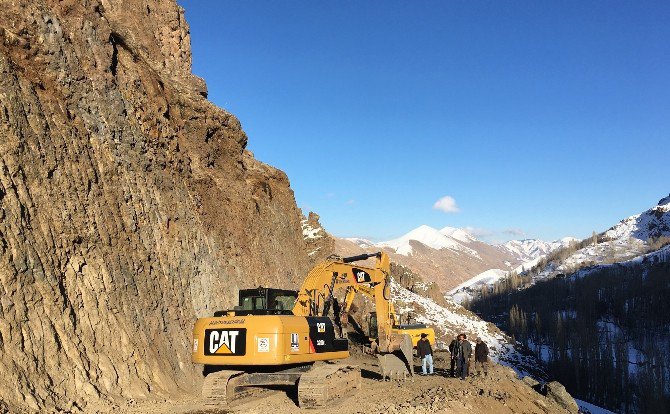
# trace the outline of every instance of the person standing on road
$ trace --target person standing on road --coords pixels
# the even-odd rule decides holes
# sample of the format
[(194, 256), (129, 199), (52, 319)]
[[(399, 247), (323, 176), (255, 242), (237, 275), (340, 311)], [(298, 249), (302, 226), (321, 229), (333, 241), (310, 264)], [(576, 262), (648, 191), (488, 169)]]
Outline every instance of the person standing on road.
[(450, 373), (451, 377), (455, 377), (456, 375), (455, 369), (456, 363), (456, 349), (459, 344), (458, 339), (454, 338), (451, 342), (449, 346), (450, 358)]
[(469, 366), (470, 360), (472, 356), (472, 348), (471, 343), (467, 341), (465, 333), (458, 336), (459, 342), (457, 349), (457, 369), (462, 381), (469, 375)]
[[(418, 355), (422, 361), (422, 375), (433, 375), (433, 366), (432, 349), (426, 333), (422, 333), (421, 338), (417, 343), (417, 349)], [(427, 364), (428, 366), (428, 373), (427, 370)]]
[(480, 366), (482, 370), (483, 368), (484, 376), (487, 376), (488, 368), (488, 360), (489, 350), (487, 344), (482, 341), (481, 338), (477, 338), (476, 342), (475, 351), (475, 369), (478, 375), (480, 375)]

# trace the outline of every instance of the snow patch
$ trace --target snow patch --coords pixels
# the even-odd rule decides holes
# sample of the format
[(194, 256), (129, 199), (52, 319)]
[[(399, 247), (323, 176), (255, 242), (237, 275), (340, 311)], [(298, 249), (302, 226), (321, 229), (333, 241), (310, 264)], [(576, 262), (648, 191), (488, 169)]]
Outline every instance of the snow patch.
[(577, 399), (575, 401), (579, 407), (581, 414), (616, 414), (613, 412), (608, 410), (590, 403)]
[(507, 275), (509, 273), (507, 271), (499, 269), (489, 269), (466, 281), (462, 283), (455, 288), (450, 291), (449, 294), (454, 294), (462, 289), (468, 288), (472, 289), (484, 285), (492, 285), (499, 280)]
[(362, 248), (367, 248), (374, 247), (375, 243), (367, 239), (363, 238), (358, 238), (354, 237), (352, 238), (345, 238), (345, 240), (352, 242)]
[(324, 234), (318, 234), (321, 232), (325, 233), (321, 227), (312, 227), (305, 218), (301, 222), (303, 237), (305, 240), (322, 238)]

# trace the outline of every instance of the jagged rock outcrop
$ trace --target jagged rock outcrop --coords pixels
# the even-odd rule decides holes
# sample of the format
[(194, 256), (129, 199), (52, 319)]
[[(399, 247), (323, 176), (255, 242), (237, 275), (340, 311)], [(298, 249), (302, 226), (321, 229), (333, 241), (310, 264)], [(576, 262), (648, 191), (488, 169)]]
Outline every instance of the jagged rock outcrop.
[(188, 28), (182, 11), (173, 0), (64, 0), (1, 0), (0, 5), (0, 374), (0, 408), (11, 412), (69, 410), (115, 403), (129, 398), (162, 397), (198, 391), (200, 374), (190, 361), (191, 328), (195, 318), (232, 304), (238, 288), (265, 284), (293, 287), (308, 270), (307, 248), (301, 234), (300, 216), (286, 174), (255, 160), (245, 149), (247, 138), (237, 118), (207, 101), (205, 83), (190, 73), (191, 60)]
[(444, 296), (441, 292), (438, 286), (434, 283), (426, 283), (421, 276), (405, 266), (394, 263), (391, 263), (390, 273), (396, 282), (406, 289), (410, 291), (432, 300), (437, 304), (441, 306), (447, 306), (447, 302)]
[(334, 253), (335, 249), (335, 239), (328, 233), (325, 230), (319, 221), (320, 217), (317, 213), (310, 211), (307, 218), (303, 218), (301, 222), (304, 240), (307, 245), (308, 253), (310, 260), (310, 264), (313, 266)]

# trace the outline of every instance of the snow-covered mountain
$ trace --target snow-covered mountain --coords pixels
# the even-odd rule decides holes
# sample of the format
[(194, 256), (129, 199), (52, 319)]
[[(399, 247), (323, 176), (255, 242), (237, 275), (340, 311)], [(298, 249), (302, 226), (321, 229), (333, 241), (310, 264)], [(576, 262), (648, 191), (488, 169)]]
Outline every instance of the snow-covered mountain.
[(524, 262), (528, 262), (538, 258), (558, 249), (569, 245), (570, 243), (579, 241), (578, 239), (571, 237), (566, 237), (558, 240), (550, 242), (534, 239), (512, 240), (498, 246), (502, 249), (506, 249)]
[(478, 240), (467, 231), (459, 228), (449, 227), (448, 226), (441, 229), (440, 233), (451, 238), (467, 244)]
[(579, 244), (576, 249), (566, 249), (559, 251), (560, 255), (548, 261), (542, 269), (536, 269), (535, 279), (545, 279), (556, 275), (572, 273), (584, 267), (625, 261), (657, 249), (670, 240), (670, 195), (660, 200), (657, 205), (643, 212), (624, 219), (598, 236), (594, 243), (590, 238)]
[(447, 293), (456, 303), (462, 303), (478, 295), (484, 285), (492, 286), (505, 277), (512, 271), (518, 274), (533, 272), (532, 280), (536, 281), (571, 273), (584, 267), (625, 261), (661, 247), (664, 242), (663, 237), (670, 238), (670, 195), (660, 200), (658, 204), (645, 212), (628, 217), (598, 236), (595, 244), (592, 238), (581, 241), (572, 237), (567, 237), (551, 242), (530, 239), (509, 241), (496, 247), (509, 252), (522, 263), (514, 267), (487, 270), (460, 284)]
[(353, 253), (352, 245), (367, 251), (375, 249), (384, 250), (392, 256), (392, 261), (406, 266), (423, 275), (429, 281), (437, 283), (444, 293), (457, 289), (475, 288), (482, 284), (492, 284), (511, 270), (518, 272), (530, 268), (548, 253), (574, 242), (575, 238), (566, 238), (552, 242), (546, 242), (539, 240), (516, 240), (497, 245), (492, 245), (479, 240), (466, 230), (453, 227), (445, 227), (438, 230), (425, 224), (395, 239), (375, 243), (363, 238), (342, 239), (350, 245), (338, 244), (341, 250)]
[(670, 195), (658, 201), (657, 205), (642, 213), (628, 217), (617, 224), (605, 232), (605, 236), (609, 239), (626, 240), (636, 239), (644, 242), (661, 237), (670, 237)]
[(559, 240), (548, 242), (534, 239), (514, 240), (494, 246), (513, 255), (517, 260), (515, 265), (511, 265), (504, 269), (490, 269), (483, 272), (460, 284), (447, 293), (456, 303), (462, 303), (466, 300), (469, 300), (481, 292), (483, 286), (487, 285), (492, 286), (501, 279), (505, 278), (511, 272), (520, 273), (535, 266), (538, 262), (546, 257), (551, 253), (575, 243), (579, 240), (572, 237), (566, 237)]
[(364, 249), (370, 248), (375, 246), (375, 243), (369, 240), (364, 238), (353, 237), (351, 238), (344, 238), (344, 240), (351, 242)]
[(426, 225), (421, 226), (396, 239), (384, 242), (376, 243), (377, 247), (389, 247), (395, 250), (395, 253), (407, 256), (412, 254), (413, 250), (411, 242), (416, 241), (437, 250), (445, 249), (449, 249), (455, 252), (463, 252), (472, 256), (479, 257), (478, 252), (464, 245), (476, 240), (474, 238), (462, 230), (450, 227), (446, 227), (440, 230), (438, 230)]
[(435, 282), (443, 292), (447, 292), (459, 284), (489, 269), (511, 269), (523, 263), (519, 257), (506, 249), (488, 244), (477, 239), (464, 229), (449, 227), (445, 227), (439, 230), (426, 225), (422, 225), (399, 237), (391, 240), (375, 243), (363, 238), (336, 239), (336, 251), (340, 254), (345, 255), (358, 254), (361, 250), (369, 252), (376, 250), (383, 250), (390, 255), (393, 262), (406, 266), (416, 272), (420, 273), (429, 282)]

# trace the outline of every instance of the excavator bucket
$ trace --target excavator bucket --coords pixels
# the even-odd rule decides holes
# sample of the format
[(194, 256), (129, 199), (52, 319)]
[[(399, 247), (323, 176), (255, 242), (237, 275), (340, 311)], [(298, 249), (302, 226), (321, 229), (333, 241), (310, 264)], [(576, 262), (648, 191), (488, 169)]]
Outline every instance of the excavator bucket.
[(408, 376), (414, 376), (413, 361), (413, 347), (411, 337), (406, 334), (398, 334), (396, 335), (391, 335), (389, 346), (390, 353), (379, 354), (377, 355), (383, 378), (398, 379), (404, 379)]

